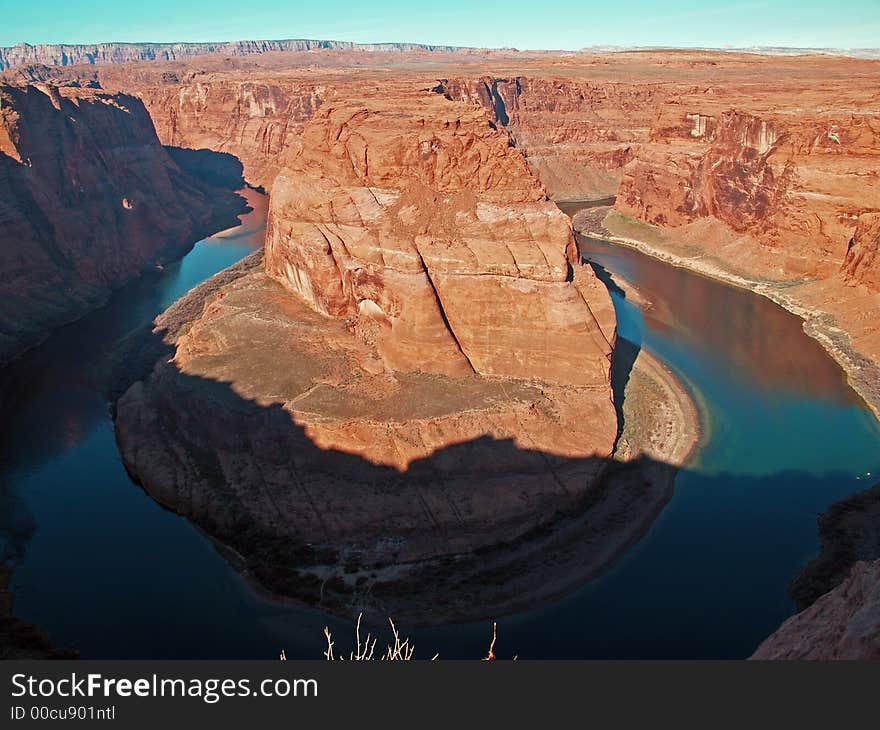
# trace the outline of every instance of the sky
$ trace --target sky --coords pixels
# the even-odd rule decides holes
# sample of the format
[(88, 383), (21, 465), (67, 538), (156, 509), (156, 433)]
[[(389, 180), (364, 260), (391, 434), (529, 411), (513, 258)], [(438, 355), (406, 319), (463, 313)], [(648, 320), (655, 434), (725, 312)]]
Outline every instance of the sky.
[(0, 47), (20, 42), (53, 43), (212, 41), (251, 39), (313, 38), (370, 42), (401, 41), (450, 45), (574, 50), (594, 45), (709, 47), (781, 46), (859, 48), (880, 46), (880, 0), (585, 0), (371, 0), (319, 0), (303, 1), (267, 0), (0, 0)]

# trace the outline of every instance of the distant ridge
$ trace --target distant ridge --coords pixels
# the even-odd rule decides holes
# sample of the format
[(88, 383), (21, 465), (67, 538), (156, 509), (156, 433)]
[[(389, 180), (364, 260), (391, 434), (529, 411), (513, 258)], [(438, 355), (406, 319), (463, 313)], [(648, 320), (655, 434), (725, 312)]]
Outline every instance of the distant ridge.
[(704, 46), (683, 48), (671, 46), (634, 46), (597, 45), (581, 48), (578, 53), (593, 53), (598, 54), (624, 52), (688, 51), (705, 51), (735, 53), (747, 53), (763, 55), (793, 56), (798, 55), (828, 55), (867, 59), (880, 59), (880, 48), (848, 48), (814, 47), (761, 46), (739, 47), (714, 47)]
[[(470, 54), (488, 51), (519, 53), (516, 48), (482, 48), (412, 43), (360, 43), (345, 41), (306, 39), (287, 39), (283, 40), (247, 40), (224, 42), (180, 43), (149, 43), (37, 44), (20, 43), (7, 47), (0, 47), (0, 72), (19, 66), (36, 65), (60, 67), (82, 64), (96, 65), (125, 63), (132, 61), (172, 61), (207, 55), (246, 56), (282, 51), (334, 50), (391, 53), (417, 52)], [(843, 49), (831, 48), (755, 47), (729, 48), (679, 48), (659, 46), (624, 46), (598, 45), (574, 51), (532, 49), (531, 53), (552, 54), (605, 53), (651, 51), (704, 51), (774, 55), (827, 55), (846, 56), (865, 59), (880, 59), (880, 48)]]
[(179, 60), (207, 54), (220, 54), (232, 56), (243, 56), (278, 51), (341, 50), (374, 52), (401, 52), (416, 51), (453, 53), (472, 51), (477, 49), (452, 46), (409, 43), (382, 43), (366, 44), (343, 41), (303, 39), (267, 40), (191, 43), (108, 43), (86, 44), (43, 44), (33, 45), (22, 43), (9, 47), (0, 47), (0, 71), (19, 66), (31, 64), (41, 64), (49, 66), (66, 66), (78, 64), (111, 64), (142, 60)]

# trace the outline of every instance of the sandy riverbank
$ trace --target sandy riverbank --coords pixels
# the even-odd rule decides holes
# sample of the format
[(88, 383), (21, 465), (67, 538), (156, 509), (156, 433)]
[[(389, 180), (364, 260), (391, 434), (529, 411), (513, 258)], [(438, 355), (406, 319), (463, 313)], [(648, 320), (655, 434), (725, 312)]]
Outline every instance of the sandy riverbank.
[(701, 418), (697, 405), (688, 388), (660, 361), (646, 350), (641, 350), (633, 366), (625, 393), (623, 408), (624, 422), (615, 457), (622, 460), (629, 460), (642, 455), (675, 466), (681, 466), (686, 463), (700, 443), (704, 428), (705, 417)]
[(666, 232), (643, 224), (638, 225), (656, 234), (656, 240), (650, 243), (644, 239), (621, 235), (614, 230), (615, 223), (629, 220), (609, 208), (593, 208), (576, 215), (573, 220), (573, 227), (577, 233), (631, 248), (675, 266), (748, 290), (765, 297), (802, 319), (805, 333), (820, 343), (845, 372), (850, 385), (861, 397), (877, 418), (880, 419), (880, 365), (854, 347), (850, 333), (841, 327), (833, 314), (806, 302), (816, 297), (808, 287), (822, 286), (823, 282), (809, 282), (761, 281), (730, 270), (717, 259), (697, 254), (687, 255), (684, 251), (676, 252), (672, 241), (666, 238)]

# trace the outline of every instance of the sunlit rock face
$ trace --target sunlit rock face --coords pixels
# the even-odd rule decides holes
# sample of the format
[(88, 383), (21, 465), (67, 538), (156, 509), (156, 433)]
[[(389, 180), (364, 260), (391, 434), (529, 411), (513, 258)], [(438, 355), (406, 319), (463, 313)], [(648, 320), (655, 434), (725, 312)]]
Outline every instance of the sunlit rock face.
[(591, 272), (579, 267), (568, 219), (553, 205), (521, 155), (482, 110), (428, 93), (410, 92), (391, 99), (370, 98), (325, 105), (311, 121), (273, 188), (266, 248), (266, 271), (319, 313), (351, 319), (354, 328), (369, 330), (387, 367), (393, 370), (535, 378), (558, 384), (607, 387), (614, 318), (608, 297)]
[(284, 79), (260, 78), (189, 78), (183, 73), (183, 78), (173, 75), (170, 83), (142, 82), (135, 84), (155, 124), (158, 137), (167, 145), (197, 149), (204, 148), (234, 154), (242, 163), (246, 180), (252, 185), (270, 190), (279, 169), (280, 155), (293, 144), (312, 115), (332, 91), (323, 83), (298, 79), (295, 83)]
[(843, 267), (846, 283), (853, 285), (862, 285), (875, 292), (880, 292), (880, 213), (862, 215), (859, 219), (856, 229), (849, 245)]
[(114, 289), (151, 265), (179, 255), (214, 223), (230, 224), (235, 220), (228, 198), (181, 170), (158, 141), (151, 121), (141, 101), (133, 96), (43, 85), (0, 85), (0, 322), (0, 363), (35, 341), (56, 325), (72, 320), (100, 302)]
[[(880, 133), (875, 114), (855, 111), (862, 102), (856, 98), (841, 102), (846, 108), (839, 109), (826, 103), (817, 108), (817, 100), (804, 92), (774, 95), (763, 90), (759, 99), (745, 98), (740, 93), (686, 96), (663, 105), (652, 128), (650, 143), (642, 146), (624, 173), (616, 205), (621, 212), (655, 225), (672, 228), (703, 220), (717, 222), (719, 237), (723, 230), (745, 235), (775, 255), (779, 271), (770, 272), (759, 251), (742, 250), (743, 263), (754, 262), (754, 269), (785, 276), (834, 276), (842, 260), (861, 214), (880, 210), (880, 180), (876, 172), (880, 158)], [(737, 109), (740, 103), (753, 110)]]
[(508, 131), (515, 143), (526, 155), (530, 166), (554, 198), (598, 198), (615, 195), (625, 165), (633, 159), (638, 145), (648, 141), (648, 134), (658, 107), (670, 92), (669, 88), (661, 84), (646, 82), (635, 83), (526, 75), (522, 76), (457, 76), (440, 80), (435, 90), (452, 100), (464, 101), (482, 106), (500, 127)]

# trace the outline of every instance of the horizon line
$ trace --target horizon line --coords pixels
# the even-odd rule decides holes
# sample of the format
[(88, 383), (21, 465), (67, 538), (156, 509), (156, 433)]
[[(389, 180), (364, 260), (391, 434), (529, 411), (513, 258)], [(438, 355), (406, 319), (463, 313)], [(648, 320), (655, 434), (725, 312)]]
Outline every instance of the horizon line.
[[(340, 40), (331, 38), (307, 37), (291, 37), (287, 38), (239, 38), (228, 40), (177, 40), (161, 41), (157, 40), (121, 41), (108, 40), (81, 42), (40, 42), (18, 41), (9, 45), (0, 46), (3, 50), (19, 47), (59, 46), (78, 47), (109, 45), (150, 45), (154, 46), (169, 45), (224, 45), (240, 43), (281, 43), (294, 41), (343, 44), (361, 46), (405, 45), (428, 49), (434, 48), (460, 50), (540, 52), (581, 53), (586, 51), (604, 49), (611, 51), (645, 50), (745, 52), (759, 50), (776, 50), (817, 52), (840, 51), (880, 51), (880, 46), (801, 46), (780, 44), (739, 46), (733, 45), (716, 46), (651, 44), (647, 45), (629, 45), (596, 43), (578, 48), (545, 48), (535, 47), (523, 48), (507, 45), (489, 46), (458, 45), (449, 43), (396, 40), (373, 41)], [(318, 50), (334, 50), (330, 49), (313, 49)]]

